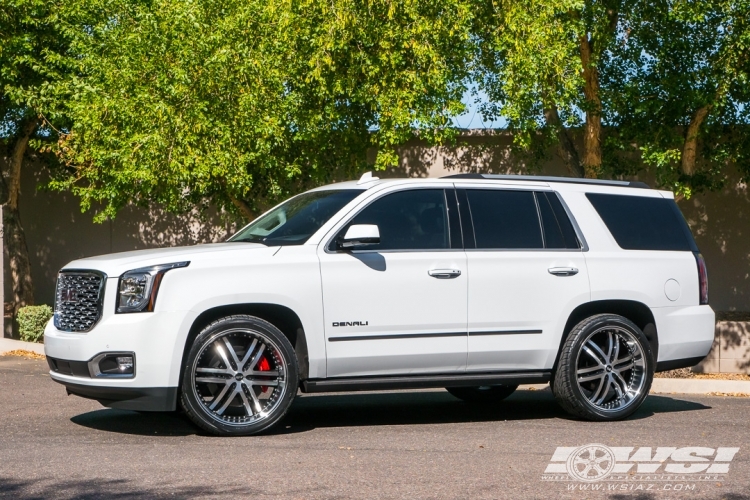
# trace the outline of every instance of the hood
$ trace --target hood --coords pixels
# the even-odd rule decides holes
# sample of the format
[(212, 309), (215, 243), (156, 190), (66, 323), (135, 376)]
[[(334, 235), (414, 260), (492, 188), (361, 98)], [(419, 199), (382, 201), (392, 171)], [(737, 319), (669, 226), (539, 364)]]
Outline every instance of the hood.
[(102, 255), (75, 260), (66, 265), (63, 269), (89, 269), (96, 270), (106, 273), (110, 278), (119, 276), (126, 271), (154, 265), (186, 261), (195, 262), (210, 260), (223, 260), (230, 259), (233, 255), (260, 252), (265, 249), (269, 254), (274, 254), (278, 247), (269, 247), (256, 243), (233, 242), (231, 243), (220, 243), (191, 246), (154, 249), (132, 251)]

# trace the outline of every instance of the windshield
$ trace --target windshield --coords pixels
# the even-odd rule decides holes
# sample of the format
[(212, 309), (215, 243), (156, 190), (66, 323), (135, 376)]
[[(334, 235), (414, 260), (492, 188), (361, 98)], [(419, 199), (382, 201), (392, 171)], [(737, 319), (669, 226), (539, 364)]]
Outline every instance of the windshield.
[(338, 211), (345, 205), (364, 191), (360, 190), (329, 190), (304, 193), (289, 200), (260, 218), (251, 223), (228, 240), (234, 242), (254, 242), (272, 246), (301, 245)]

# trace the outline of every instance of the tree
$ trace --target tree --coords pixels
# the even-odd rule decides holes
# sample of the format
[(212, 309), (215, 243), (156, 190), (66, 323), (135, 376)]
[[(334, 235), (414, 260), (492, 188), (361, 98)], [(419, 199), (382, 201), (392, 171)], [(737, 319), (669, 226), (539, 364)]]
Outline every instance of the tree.
[(629, 15), (623, 18), (620, 40), (604, 60), (604, 85), (611, 104), (607, 118), (619, 135), (612, 138), (618, 149), (626, 150), (634, 143), (644, 163), (655, 171), (660, 184), (675, 190), (678, 194), (688, 196), (693, 192), (720, 185), (725, 165), (735, 163), (746, 178), (750, 175), (750, 38), (750, 0), (721, 0), (716, 2), (635, 0), (628, 4)]
[[(600, 63), (603, 55), (615, 40), (622, 2), (618, 0), (567, 0), (556, 2), (545, 0), (530, 0), (516, 1), (505, 0), (497, 2), (485, 2), (476, 28), (480, 53), (477, 77), (480, 88), (486, 92), (493, 104), (483, 110), (488, 117), (503, 115), (516, 135), (516, 142), (524, 148), (532, 147), (533, 137), (541, 130), (545, 135), (544, 148), (552, 137), (557, 144), (560, 155), (570, 174), (579, 177), (599, 177), (602, 173), (603, 141), (602, 118), (604, 111), (599, 81)], [(583, 148), (579, 151), (569, 128), (583, 125)]]
[(57, 112), (54, 85), (65, 75), (64, 66), (58, 64), (68, 48), (55, 12), (58, 6), (53, 0), (0, 0), (0, 132), (5, 140), (8, 152), (8, 168), (0, 177), (0, 202), (3, 206), (4, 240), (8, 255), (14, 310), (34, 303), (34, 290), (29, 256), (19, 210), (21, 171), (28, 167), (28, 153), (31, 148), (40, 147), (43, 142), (54, 140), (56, 135), (54, 123), (60, 125), (61, 119)]
[(108, 17), (79, 31), (72, 45), (81, 69), (72, 83), (73, 95), (66, 108), (73, 126), (60, 142), (58, 154), (69, 170), (54, 185), (80, 195), (83, 209), (98, 207), (97, 220), (113, 217), (127, 203), (146, 205), (155, 201), (176, 212), (210, 203), (250, 218), (290, 193), (363, 170), (368, 165), (368, 152), (377, 147), (376, 169), (396, 163), (395, 147), (415, 134), (437, 143), (451, 136), (450, 117), (461, 111), (471, 53), (470, 34), (471, 8), (459, 1), (378, 0), (365, 3), (336, 0), (328, 2), (307, 1), (230, 0), (226, 2), (156, 0), (149, 2), (94, 0), (87, 2), (87, 9), (111, 13)]
[[(715, 2), (692, 0), (571, 0), (556, 3), (546, 0), (525, 0), (521, 2), (485, 2), (475, 29), (479, 42), (478, 81), (494, 103), (484, 109), (487, 115), (505, 115), (518, 145), (527, 150), (537, 146), (544, 150), (553, 143), (571, 175), (591, 177), (633, 174), (645, 167), (654, 170), (658, 183), (688, 197), (693, 191), (720, 186), (722, 170), (727, 163), (737, 164), (747, 177), (750, 154), (748, 106), (750, 102), (749, 63), (750, 45), (750, 2), (746, 0), (722, 0)], [(578, 148), (574, 130), (582, 126), (582, 148)]]

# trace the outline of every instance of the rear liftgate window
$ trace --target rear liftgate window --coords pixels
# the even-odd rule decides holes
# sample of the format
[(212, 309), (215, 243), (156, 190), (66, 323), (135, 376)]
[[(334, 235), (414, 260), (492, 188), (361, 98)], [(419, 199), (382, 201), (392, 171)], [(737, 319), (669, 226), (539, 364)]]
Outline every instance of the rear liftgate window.
[(698, 250), (688, 226), (674, 200), (661, 198), (591, 193), (586, 193), (587, 197), (597, 211), (619, 246), (624, 249), (633, 250), (693, 251)]

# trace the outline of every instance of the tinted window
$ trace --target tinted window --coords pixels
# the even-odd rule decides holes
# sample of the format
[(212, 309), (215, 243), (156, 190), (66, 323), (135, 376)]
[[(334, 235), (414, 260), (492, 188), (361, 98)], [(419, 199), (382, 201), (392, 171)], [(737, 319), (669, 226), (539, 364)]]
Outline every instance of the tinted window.
[(229, 241), (240, 242), (256, 242), (270, 246), (301, 245), (328, 220), (345, 205), (364, 191), (358, 190), (330, 190), (304, 193), (289, 200), (267, 214), (256, 220), (233, 236)]
[(363, 249), (378, 250), (388, 250), (445, 249), (450, 248), (448, 222), (444, 190), (427, 189), (404, 191), (391, 194), (375, 201), (352, 219), (352, 220), (339, 234), (344, 235), (348, 227), (355, 224), (377, 224), (380, 234), (380, 243)]
[(476, 248), (493, 249), (522, 249), (543, 248), (542, 235), (534, 196), (532, 192), (510, 190), (466, 190), (473, 222)]
[(675, 202), (671, 199), (590, 193), (586, 195), (606, 225), (619, 246), (624, 249), (641, 250), (687, 250), (698, 251), (688, 227)]
[(558, 249), (579, 249), (580, 245), (574, 229), (565, 210), (560, 201), (555, 193), (547, 192), (537, 192), (536, 194), (542, 220), (545, 248)]

